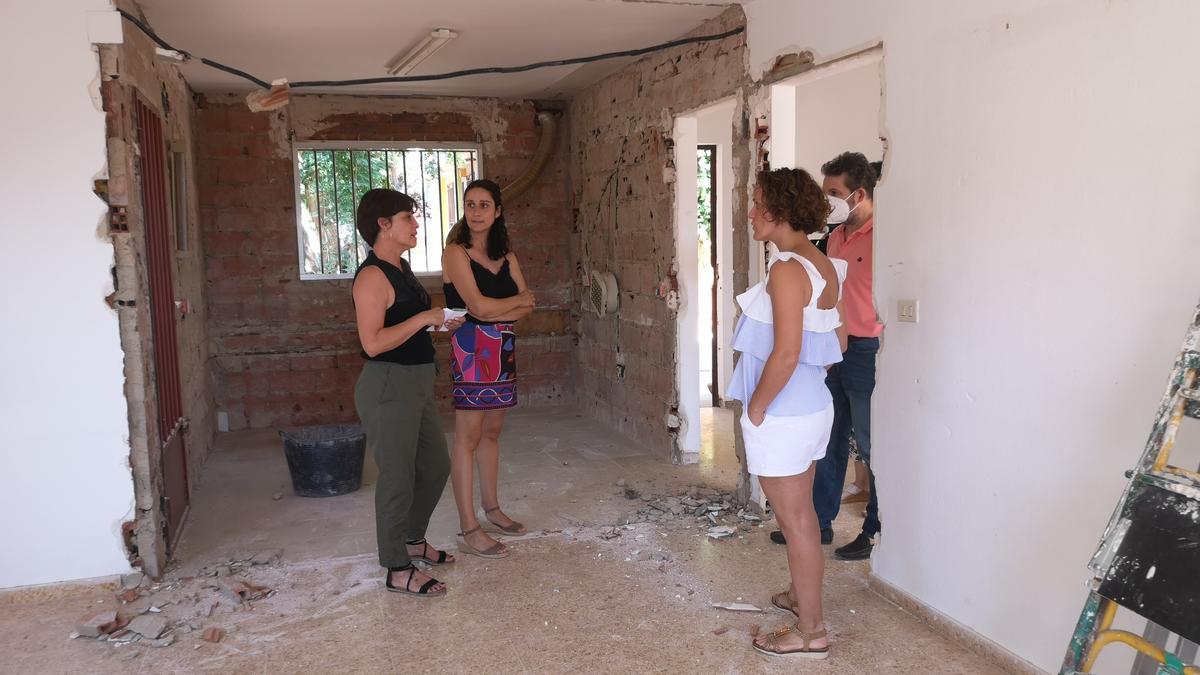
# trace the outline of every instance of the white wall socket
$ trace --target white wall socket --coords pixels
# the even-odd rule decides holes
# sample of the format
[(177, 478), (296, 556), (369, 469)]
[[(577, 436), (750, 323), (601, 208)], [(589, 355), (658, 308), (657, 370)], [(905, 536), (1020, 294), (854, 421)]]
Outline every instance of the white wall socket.
[(898, 300), (898, 308), (897, 317), (900, 322), (918, 323), (919, 319), (919, 302), (916, 300)]

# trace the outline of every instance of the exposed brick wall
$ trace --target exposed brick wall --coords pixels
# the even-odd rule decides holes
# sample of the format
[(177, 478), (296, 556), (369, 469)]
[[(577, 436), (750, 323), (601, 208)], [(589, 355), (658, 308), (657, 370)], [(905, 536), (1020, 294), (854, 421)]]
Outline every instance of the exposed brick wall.
[[(744, 66), (744, 34), (722, 40), (685, 46), (647, 56), (580, 93), (570, 105), (571, 134), (570, 165), (574, 218), (572, 258), (581, 274), (593, 269), (614, 272), (620, 287), (620, 308), (615, 316), (600, 318), (578, 307), (571, 318), (577, 341), (577, 395), (582, 409), (661, 453), (676, 456), (675, 436), (665, 420), (679, 406), (676, 388), (676, 316), (659, 292), (660, 284), (672, 284), (671, 270), (676, 250), (673, 225), (674, 185), (664, 179), (664, 171), (674, 159), (670, 138), (674, 116), (733, 95), (744, 105), (750, 83)], [(750, 147), (744, 131), (735, 130), (733, 175), (737, 177), (734, 223), (735, 288), (746, 287), (745, 185)], [(721, 32), (745, 23), (743, 11), (736, 6), (691, 33), (697, 35)], [(618, 357), (624, 359), (624, 379), (617, 378)], [(586, 290), (576, 278), (577, 292), (582, 298)]]
[[(505, 185), (525, 171), (540, 138), (532, 103), (481, 99), (296, 96), (286, 108), (270, 113), (250, 113), (240, 95), (211, 95), (201, 98), (198, 109), (200, 206), (209, 299), (209, 328), (218, 409), (229, 413), (231, 429), (317, 424), (354, 419), (353, 388), (361, 367), (348, 281), (303, 281), (299, 280), (293, 167), (290, 140), (467, 141), (481, 143), (485, 176)], [(505, 205), (511, 236), (527, 280), (539, 303), (538, 311), (518, 324), (518, 369), (524, 406), (569, 402), (572, 364), (567, 326), (570, 301), (569, 224), (566, 175), (566, 120), (561, 124), (554, 155), (535, 185), (523, 197)], [(450, 409), (448, 369), (443, 368), (438, 391), (444, 411)], [(447, 342), (439, 339), (439, 363), (448, 364)], [(433, 302), (442, 302), (439, 283)]]
[[(142, 202), (138, 135), (133, 103), (139, 97), (160, 115), (168, 151), (183, 152), (187, 177), (187, 206), (186, 241), (179, 242), (172, 213), (171, 246), (173, 253), (172, 279), (174, 299), (186, 300), (190, 311), (176, 319), (176, 335), (183, 414), (191, 423), (184, 435), (189, 485), (194, 488), (214, 437), (213, 400), (209, 366), (203, 249), (199, 232), (194, 165), (196, 126), (191, 90), (177, 68), (155, 59), (155, 45), (137, 30), (126, 30), (124, 44), (102, 46), (99, 50), (101, 65), (101, 93), (107, 117), (108, 199), (110, 206), (127, 209), (127, 232), (112, 231), (117, 292), (112, 299), (118, 306), (122, 345), (125, 352), (126, 394), (129, 406), (131, 458), (136, 500), (136, 538), (146, 571), (157, 576), (166, 560), (159, 498), (163, 493), (161, 444), (158, 433), (153, 334), (150, 323), (149, 278)], [(132, 0), (119, 0), (116, 6), (136, 14), (140, 12)]]

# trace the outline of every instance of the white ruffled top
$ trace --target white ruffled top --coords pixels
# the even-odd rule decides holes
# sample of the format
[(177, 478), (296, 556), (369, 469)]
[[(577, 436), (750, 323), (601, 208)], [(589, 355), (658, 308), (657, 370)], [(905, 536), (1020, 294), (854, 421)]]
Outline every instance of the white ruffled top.
[[(826, 286), (826, 281), (811, 262), (796, 253), (780, 252), (772, 255), (768, 263), (768, 278), (736, 297), (742, 314), (735, 329), (732, 347), (741, 354), (733, 373), (726, 397), (748, 404), (761, 376), (765, 363), (773, 348), (774, 336), (772, 303), (767, 287), (771, 266), (782, 260), (798, 260), (809, 275), (813, 290), (810, 302), (804, 309), (803, 332), (800, 359), (791, 378), (767, 409), (767, 414), (783, 416), (807, 415), (822, 411), (832, 400), (825, 384), (826, 366), (842, 361), (842, 354), (835, 330), (842, 324), (837, 309), (819, 309), (817, 303)], [(838, 279), (840, 300), (847, 269), (846, 260), (832, 259)]]

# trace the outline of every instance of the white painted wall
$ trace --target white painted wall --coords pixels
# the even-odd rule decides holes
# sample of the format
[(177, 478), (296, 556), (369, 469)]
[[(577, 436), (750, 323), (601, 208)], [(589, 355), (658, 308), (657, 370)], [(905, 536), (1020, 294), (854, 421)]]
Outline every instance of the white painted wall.
[(718, 268), (718, 361), (719, 375), (718, 392), (723, 398), (733, 367), (732, 335), (736, 319), (736, 309), (733, 297), (733, 262), (732, 249), (734, 182), (731, 172), (733, 161), (732, 151), (733, 137), (733, 118), (736, 102), (732, 99), (697, 112), (698, 143), (717, 145), (717, 209), (715, 230), (717, 242)]
[(111, 290), (112, 246), (99, 233), (106, 207), (91, 193), (92, 178), (105, 167), (105, 117), (98, 104), (98, 62), (89, 43), (85, 12), (110, 8), (104, 0), (67, 0), (51, 3), (17, 3), (6, 6), (0, 28), (0, 62), (6, 63), (9, 91), (0, 132), (0, 186), (0, 218), (5, 246), (0, 247), (0, 272), (6, 292), (0, 295), (0, 315), (5, 316), (0, 345), (5, 357), (0, 392), (4, 436), (0, 446), (4, 458), (0, 488), (0, 588), (109, 575), (129, 570), (120, 541), (120, 524), (133, 510), (133, 488), (128, 462), (128, 427), (117, 319), (103, 299)]
[(676, 192), (674, 222), (680, 305), (677, 314), (676, 368), (679, 397), (679, 414), (682, 424), (677, 437), (683, 463), (698, 463), (700, 444), (699, 365), (700, 354), (696, 338), (699, 318), (698, 241), (696, 226), (698, 216), (696, 147), (698, 143), (697, 119), (695, 115), (677, 116), (674, 125)]
[(1085, 595), (1086, 563), (1145, 439), (1186, 322), (1200, 293), (1200, 192), (1200, 91), (1186, 83), (1195, 80), (1194, 38), (1200, 22), (1200, 3), (1001, 0), (921, 4), (858, 0), (834, 4), (812, 0), (755, 0), (746, 5), (750, 61), (756, 76), (781, 52), (811, 48), (820, 62), (883, 42), (884, 126), (889, 142), (887, 181), (877, 193), (876, 291), (880, 305), (894, 308), (897, 298), (919, 298), (921, 323), (887, 325), (874, 406), (873, 450), (886, 535), (873, 561), (876, 574), (1046, 670), (1057, 670)]
[(845, 68), (831, 67), (821, 69), (791, 81), (795, 91), (795, 166), (806, 170), (821, 182), (821, 165), (846, 150), (861, 152), (871, 161), (882, 160), (883, 145), (880, 139), (880, 64), (877, 57)]

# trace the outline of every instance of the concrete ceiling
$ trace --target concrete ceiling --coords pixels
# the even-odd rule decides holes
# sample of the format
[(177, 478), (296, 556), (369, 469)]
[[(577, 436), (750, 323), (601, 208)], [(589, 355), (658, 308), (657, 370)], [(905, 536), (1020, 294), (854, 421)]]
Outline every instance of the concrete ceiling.
[[(386, 76), (384, 64), (395, 55), (408, 50), (434, 28), (451, 28), (460, 35), (410, 73), (421, 75), (492, 66), (513, 66), (645, 47), (682, 37), (733, 3), (725, 0), (206, 0), (139, 0), (152, 28), (173, 46), (248, 72), (263, 80), (337, 80)], [(626, 58), (579, 66), (562, 66), (515, 74), (488, 74), (441, 81), (301, 90), (357, 94), (458, 95), (524, 98), (566, 97), (615, 71), (633, 59)], [(198, 91), (250, 91), (253, 83), (192, 61), (182, 66), (186, 78)]]

